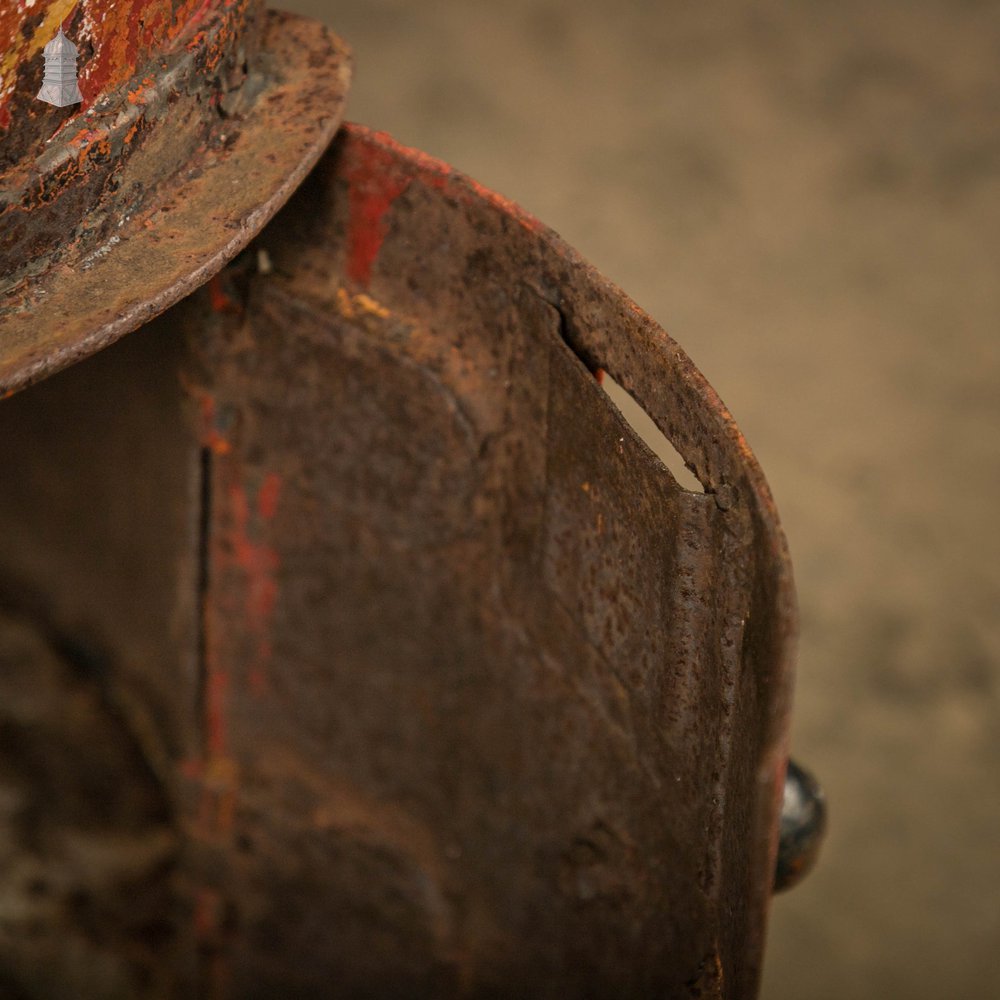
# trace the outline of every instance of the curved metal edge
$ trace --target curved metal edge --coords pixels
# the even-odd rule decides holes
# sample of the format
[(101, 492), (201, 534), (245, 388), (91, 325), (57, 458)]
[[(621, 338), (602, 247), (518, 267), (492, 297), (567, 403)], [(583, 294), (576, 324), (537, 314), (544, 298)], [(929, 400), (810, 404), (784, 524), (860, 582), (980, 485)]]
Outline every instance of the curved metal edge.
[(152, 59), (168, 53), (182, 38), (217, 14), (248, 3), (260, 4), (262, 0), (173, 0), (172, 4), (157, 0), (129, 0), (125, 3), (81, 3), (77, 0), (4, 0), (0, 17), (0, 136), (11, 127), (11, 105), (15, 95), (14, 88), (27, 64), (38, 58), (61, 25), (73, 41), (90, 55), (77, 66), (83, 100), (69, 111), (60, 126), (78, 127), (97, 96), (118, 88)]
[[(197, 154), (205, 136), (219, 124), (221, 103), (250, 88), (257, 71), (261, 10), (249, 11), (248, 0), (232, 1), (210, 20), (196, 19), (174, 48), (153, 58), (121, 87), (104, 92), (81, 120), (65, 119), (34, 153), (22, 156), (17, 165), (4, 172), (0, 204), (0, 295), (23, 286), (27, 277), (40, 274), (64, 258), (73, 259), (76, 250), (100, 246), (120, 218), (141, 211), (144, 201), (160, 196), (160, 186)], [(142, 162), (144, 144), (155, 143), (160, 128), (170, 128), (172, 141), (156, 156), (155, 173), (157, 185), (129, 183), (133, 159)], [(11, 311), (10, 305), (0, 304), (0, 317)], [(4, 137), (4, 152), (13, 137)]]
[[(399, 143), (389, 135), (354, 123), (344, 123), (346, 139), (372, 147), (380, 169), (387, 169), (392, 160), (403, 159), (424, 183), (452, 197), (485, 201), (534, 236), (543, 252), (568, 273), (557, 289), (540, 289), (563, 314), (567, 342), (592, 370), (604, 369), (634, 397), (677, 450), (707, 492), (729, 507), (747, 501), (774, 568), (774, 596), (783, 626), (780, 633), (782, 657), (774, 679), (786, 674), (794, 660), (794, 640), (797, 635), (797, 605), (789, 551), (770, 488), (755, 456), (728, 408), (678, 343), (617, 285), (605, 277), (554, 231), (516, 203), (488, 189), (438, 159)], [(783, 687), (769, 744), (773, 744), (785, 733), (791, 690)], [(783, 749), (774, 759), (781, 770), (770, 775), (780, 797), (787, 755)], [(577, 292), (566, 298), (564, 289), (587, 288), (587, 297)], [(605, 318), (610, 311), (619, 322), (611, 329)]]
[[(681, 347), (621, 289), (598, 272), (550, 228), (516, 204), (482, 186), (438, 159), (399, 144), (390, 136), (352, 123), (344, 126), (343, 141), (359, 159), (357, 168), (362, 185), (376, 175), (386, 201), (381, 211), (414, 180), (459, 201), (483, 201), (523, 229), (533, 243), (531, 252), (554, 277), (549, 287), (535, 289), (561, 313), (564, 339), (591, 370), (604, 369), (634, 397), (674, 446), (709, 494), (715, 494), (720, 509), (733, 511), (733, 530), (751, 532), (758, 580), (773, 611), (756, 638), (762, 653), (754, 658), (757, 689), (768, 708), (760, 731), (756, 761), (755, 829), (760, 838), (748, 847), (748, 862), (755, 891), (747, 941), (741, 947), (750, 960), (738, 984), (728, 983), (723, 995), (756, 995), (777, 851), (781, 808), (787, 759), (798, 615), (790, 556), (771, 492), (758, 462), (728, 409)], [(357, 232), (347, 232), (347, 274), (359, 287), (368, 288), (382, 238), (366, 215)]]
[(150, 205), (126, 222), (112, 239), (95, 250), (85, 267), (64, 262), (35, 279), (29, 294), (32, 301), (23, 311), (0, 319), (0, 400), (86, 357), (140, 327), (210, 279), (254, 238), (286, 201), (318, 161), (339, 128), (352, 72), (351, 51), (339, 38), (314, 21), (280, 12), (268, 12), (262, 50), (274, 76), (245, 117), (225, 123), (218, 141), (206, 144), (201, 157)]

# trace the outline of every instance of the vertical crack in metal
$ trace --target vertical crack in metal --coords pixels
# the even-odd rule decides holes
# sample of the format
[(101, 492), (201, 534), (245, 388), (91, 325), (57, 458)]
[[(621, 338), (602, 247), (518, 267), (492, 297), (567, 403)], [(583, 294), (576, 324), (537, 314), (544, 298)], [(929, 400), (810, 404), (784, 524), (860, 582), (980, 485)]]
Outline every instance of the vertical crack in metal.
[[(196, 601), (197, 628), (196, 641), (197, 674), (195, 711), (197, 721), (196, 736), (203, 764), (211, 759), (210, 692), (211, 682), (209, 604), (210, 599), (214, 456), (211, 447), (202, 447), (199, 456)], [(211, 908), (212, 894), (203, 888), (195, 902), (195, 936), (196, 940), (194, 994), (196, 1000), (214, 1000), (222, 995), (218, 985), (220, 978), (220, 956), (210, 935), (206, 938), (205, 921)], [(205, 817), (203, 789), (202, 821)]]
[(209, 666), (208, 661), (208, 601), (210, 581), (210, 561), (213, 479), (213, 455), (210, 447), (203, 447), (200, 452), (199, 465), (199, 500), (197, 554), (197, 633), (196, 637), (197, 691), (196, 717), (198, 721), (199, 744), (204, 748), (207, 738), (206, 714), (208, 707)]

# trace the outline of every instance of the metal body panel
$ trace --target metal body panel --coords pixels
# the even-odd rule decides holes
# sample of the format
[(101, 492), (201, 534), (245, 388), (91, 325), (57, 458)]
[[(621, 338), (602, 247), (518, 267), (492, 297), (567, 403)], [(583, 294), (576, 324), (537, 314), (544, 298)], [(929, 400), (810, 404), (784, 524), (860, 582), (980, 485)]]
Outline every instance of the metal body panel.
[[(16, 541), (0, 550), (7, 617), (77, 663), (78, 682), (119, 719), (120, 782), (145, 786), (156, 807), (134, 824), (132, 891), (159, 904), (158, 946), (112, 907), (121, 873), (87, 889), (110, 918), (84, 927), (56, 890), (50, 911), (80, 947), (63, 965), (63, 996), (99, 955), (124, 984), (149, 983), (149, 994), (220, 997), (323, 996), (753, 997), (757, 986), (783, 779), (795, 603), (785, 547), (762, 475), (730, 416), (681, 350), (643, 313), (536, 221), (441, 164), (351, 126), (245, 256), (160, 319), (104, 353), (0, 405), (0, 461), (19, 486), (0, 489), (0, 534)], [(644, 405), (701, 480), (706, 492), (684, 491), (620, 416), (592, 374), (604, 367)], [(11, 956), (49, 954), (16, 926), (0, 933), (0, 968), (24, 970)], [(25, 791), (58, 845), (79, 818), (50, 815), (49, 788)], [(27, 866), (46, 867), (40, 842), (24, 835), (5, 848)], [(80, 650), (65, 638), (85, 632), (96, 668), (80, 673)]]

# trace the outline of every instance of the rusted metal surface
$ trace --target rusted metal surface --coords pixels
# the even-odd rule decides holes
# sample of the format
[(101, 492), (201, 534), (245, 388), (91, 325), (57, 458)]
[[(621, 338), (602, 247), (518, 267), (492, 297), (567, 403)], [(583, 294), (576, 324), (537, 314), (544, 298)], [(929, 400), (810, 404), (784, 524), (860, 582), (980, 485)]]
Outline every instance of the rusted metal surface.
[[(76, 119), (102, 95), (113, 90), (144, 69), (154, 56), (162, 56), (183, 38), (188, 42), (199, 28), (206, 27), (217, 9), (239, 10), (247, 8), (247, 0), (225, 0), (221, 3), (207, 3), (203, 0), (131, 0), (124, 2), (94, 4), (70, 0), (10, 0), (0, 12), (0, 128), (22, 134), (30, 130), (28, 123), (34, 123), (41, 139), (48, 139), (45, 110), (34, 105), (32, 86), (37, 74), (37, 55), (63, 24), (82, 48), (84, 60), (79, 77), (84, 103), (67, 114)], [(11, 148), (5, 142), (4, 157), (10, 161)]]
[[(245, 255), (166, 315), (104, 353), (0, 404), (0, 605), (17, 633), (10, 685), (39, 658), (49, 664), (31, 718), (58, 718), (60, 670), (76, 679), (82, 734), (110, 711), (120, 760), (101, 764), (144, 808), (116, 836), (84, 815), (49, 816), (61, 790), (91, 771), (100, 749), (73, 757), (40, 789), (24, 767), (2, 851), (23, 875), (6, 881), (0, 971), (24, 996), (319, 996), (752, 997), (756, 991), (779, 823), (795, 611), (789, 562), (766, 483), (730, 416), (678, 346), (640, 310), (535, 220), (437, 162), (351, 126)], [(699, 477), (705, 493), (683, 491), (615, 410), (591, 373), (603, 367), (641, 402)], [(106, 869), (79, 885), (81, 828), (92, 844), (121, 843), (129, 872)], [(138, 922), (115, 904), (124, 890), (144, 902)], [(19, 742), (0, 745), (6, 783)], [(105, 994), (91, 991), (93, 968), (107, 969)], [(29, 802), (45, 837), (23, 825)], [(0, 706), (4, 733), (19, 722)], [(273, 266), (257, 271), (260, 248)]]
[(0, 751), (3, 812), (0, 822), (0, 995), (7, 1000), (42, 997), (125, 997), (165, 995), (161, 986), (177, 980), (170, 961), (172, 884), (178, 837), (171, 820), (171, 807), (122, 706), (113, 703), (100, 679), (104, 661), (66, 636), (46, 633), (32, 617), (0, 611)]
[(83, 106), (58, 109), (33, 99), (43, 64), (39, 51), (67, 7), (58, 0), (48, 0), (25, 12), (22, 2), (0, 20), (0, 42), (8, 38), (5, 57), (6, 128), (0, 130), (0, 392), (8, 394), (94, 351), (142, 324), (204, 282), (245, 246), (283, 203), (326, 148), (338, 126), (349, 81), (349, 55), (341, 42), (316, 23), (263, 10), (260, 0), (131, 0), (113, 7), (78, 7), (67, 23), (81, 44)]

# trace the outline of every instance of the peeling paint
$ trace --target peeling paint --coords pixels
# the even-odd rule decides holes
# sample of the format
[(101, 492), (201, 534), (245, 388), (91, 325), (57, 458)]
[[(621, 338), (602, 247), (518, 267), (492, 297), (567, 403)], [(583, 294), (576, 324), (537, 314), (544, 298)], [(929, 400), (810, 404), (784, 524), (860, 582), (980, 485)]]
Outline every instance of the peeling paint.
[[(237, 795), (238, 778), (230, 747), (230, 711), (236, 685), (244, 682), (254, 695), (263, 695), (267, 689), (266, 676), (272, 653), (270, 634), (271, 621), (278, 596), (277, 574), (281, 558), (267, 539), (267, 525), (277, 516), (282, 488), (282, 478), (274, 473), (264, 474), (255, 490), (248, 488), (248, 473), (233, 450), (230, 434), (232, 414), (205, 389), (186, 385), (197, 406), (200, 445), (220, 460), (212, 466), (209, 495), (216, 498), (207, 516), (215, 527), (207, 551), (209, 588), (202, 598), (204, 732), (203, 761), (189, 762), (188, 773), (201, 779), (203, 787), (202, 815), (208, 830), (216, 834), (231, 831)], [(247, 661), (236, 675), (219, 655), (216, 609), (231, 591), (242, 594), (242, 617), (247, 638)]]
[[(0, 12), (0, 127), (9, 127), (11, 122), (2, 120), (20, 75), (19, 68), (38, 56), (61, 24), (81, 51), (90, 50), (90, 56), (80, 64), (79, 83), (84, 100), (77, 113), (84, 113), (99, 96), (129, 79), (157, 52), (167, 51), (178, 37), (197, 24), (213, 9), (229, 9), (234, 3), (220, 0), (134, 0), (112, 4), (79, 5), (75, 0), (18, 0), (15, 4)], [(25, 33), (24, 26), (36, 22), (34, 29)]]
[[(392, 205), (415, 181), (436, 191), (448, 191), (466, 202), (476, 199), (486, 200), (530, 232), (543, 233), (546, 227), (518, 205), (456, 172), (444, 162), (421, 152), (404, 147), (385, 133), (372, 132), (372, 143), (351, 145), (346, 153), (341, 172), (349, 184), (349, 217), (347, 239), (347, 277), (366, 289), (370, 284), (374, 265), (388, 232), (386, 217)], [(405, 155), (408, 161), (404, 166), (400, 155)]]
[(352, 147), (355, 154), (345, 165), (345, 175), (350, 185), (349, 202), (348, 255), (347, 274), (351, 280), (366, 288), (370, 283), (373, 266), (386, 236), (385, 217), (392, 204), (407, 188), (413, 179), (408, 171), (399, 169), (398, 160), (379, 146), (373, 145)]
[[(76, 5), (76, 0), (37, 0), (18, 0), (12, 5), (0, 10), (0, 128), (10, 124), (1, 117), (16, 84), (18, 65), (39, 56), (45, 45), (57, 32)], [(26, 35), (22, 29), (29, 18), (38, 26)]]
[[(20, 94), (14, 103), (19, 117), (12, 131), (2, 133), (0, 171), (0, 324), (5, 329), (0, 361), (0, 392), (24, 386), (122, 336), (208, 279), (245, 246), (284, 201), (321, 154), (338, 127), (350, 78), (350, 55), (345, 45), (327, 30), (302, 18), (263, 10), (263, 0), (208, 0), (195, 8), (172, 50), (164, 50), (126, 85), (100, 97), (82, 118), (40, 102), (27, 112)], [(83, 271), (78, 263), (118, 234), (121, 242)], [(185, 47), (191, 32), (206, 30), (206, 49), (191, 52)], [(71, 137), (96, 139), (83, 156)], [(221, 54), (222, 63), (214, 73), (207, 69)], [(215, 97), (225, 94), (225, 117)], [(15, 0), (0, 0), (4, 15)], [(249, 72), (254, 84), (244, 87)]]
[(367, 294), (363, 293), (352, 295), (344, 287), (337, 290), (336, 301), (338, 310), (345, 319), (352, 319), (362, 316), (371, 316), (381, 319), (387, 319), (391, 314), (390, 310), (383, 306)]

